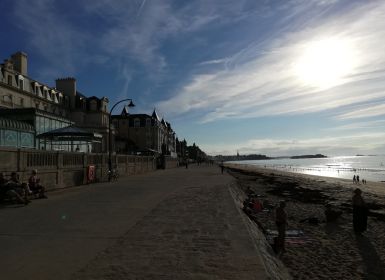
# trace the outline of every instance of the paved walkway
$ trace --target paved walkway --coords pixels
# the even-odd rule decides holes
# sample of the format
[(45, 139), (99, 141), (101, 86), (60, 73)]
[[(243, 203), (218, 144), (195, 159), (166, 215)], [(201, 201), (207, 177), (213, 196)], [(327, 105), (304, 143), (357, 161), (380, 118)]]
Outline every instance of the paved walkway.
[(27, 207), (0, 209), (0, 263), (2, 279), (211, 279), (268, 279), (263, 261), (247, 226), (235, 204), (229, 188), (234, 179), (227, 174), (221, 175), (218, 167), (192, 166), (188, 169), (183, 168), (158, 171), (154, 173), (123, 178), (116, 183), (85, 186), (51, 194), (49, 200), (37, 200)]

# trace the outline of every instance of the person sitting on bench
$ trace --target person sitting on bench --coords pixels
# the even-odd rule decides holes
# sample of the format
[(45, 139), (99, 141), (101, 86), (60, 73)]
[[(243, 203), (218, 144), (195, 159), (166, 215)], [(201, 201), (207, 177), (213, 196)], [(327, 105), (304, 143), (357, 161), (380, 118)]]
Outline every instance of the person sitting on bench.
[(47, 198), (47, 196), (45, 194), (45, 189), (40, 183), (40, 179), (37, 175), (37, 169), (33, 170), (28, 182), (29, 186), (29, 188), (33, 194), (38, 195), (39, 198)]
[(27, 204), (30, 202), (26, 196), (27, 192), (27, 188), (26, 184), (21, 184), (19, 181), (15, 172), (14, 171), (11, 175), (11, 179), (10, 180), (6, 180), (4, 174), (0, 172), (0, 195), (1, 199), (7, 198), (7, 197), (11, 199), (11, 200), (16, 199), (17, 203)]

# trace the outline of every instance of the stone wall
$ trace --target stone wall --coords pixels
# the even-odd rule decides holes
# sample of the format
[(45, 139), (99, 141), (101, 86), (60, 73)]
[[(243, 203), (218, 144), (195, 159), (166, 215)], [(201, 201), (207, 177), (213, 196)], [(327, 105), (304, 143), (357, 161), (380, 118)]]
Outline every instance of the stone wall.
[[(37, 169), (43, 185), (49, 190), (60, 188), (69, 187), (88, 183), (87, 174), (89, 166), (94, 166), (95, 170), (95, 182), (108, 181), (108, 154), (90, 154), (75, 152), (62, 152), (22, 149), (14, 149), (0, 148), (0, 172), (4, 172), (8, 176), (13, 172), (18, 172), (21, 182), (27, 182), (32, 170)], [(152, 156), (114, 155), (112, 157), (113, 166), (116, 166), (120, 176), (126, 176), (149, 172), (156, 170), (156, 159)], [(172, 158), (166, 158), (166, 168), (173, 168), (177, 166), (177, 160)]]

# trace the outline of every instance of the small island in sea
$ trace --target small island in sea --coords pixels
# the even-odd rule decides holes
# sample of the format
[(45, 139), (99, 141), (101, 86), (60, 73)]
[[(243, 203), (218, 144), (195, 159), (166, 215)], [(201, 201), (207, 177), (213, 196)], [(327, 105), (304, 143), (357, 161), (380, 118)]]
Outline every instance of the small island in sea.
[(234, 161), (251, 160), (262, 160), (271, 159), (271, 158), (261, 154), (256, 154), (242, 155), (236, 154), (238, 155), (228, 155), (226, 156), (222, 155), (216, 156), (216, 159), (220, 161)]
[(305, 155), (293, 156), (289, 158), (291, 159), (299, 159), (314, 158), (327, 158), (327, 156), (320, 154), (317, 154), (313, 155)]

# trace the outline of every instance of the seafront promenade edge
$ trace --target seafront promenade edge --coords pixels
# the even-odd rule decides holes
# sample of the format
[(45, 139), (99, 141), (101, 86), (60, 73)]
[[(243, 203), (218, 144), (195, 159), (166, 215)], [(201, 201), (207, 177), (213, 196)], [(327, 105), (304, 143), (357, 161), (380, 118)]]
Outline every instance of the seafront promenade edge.
[[(0, 242), (3, 249), (0, 255), (1, 262), (4, 266), (3, 275), (13, 276), (7, 279), (25, 279), (25, 272), (30, 279), (69, 279), (286, 279), (279, 270), (280, 266), (273, 259), (273, 266), (263, 259), (270, 253), (263, 246), (263, 235), (239, 212), (234, 178), (227, 174), (222, 174), (217, 166), (194, 165), (187, 169), (183, 168), (163, 170), (124, 178), (116, 183), (109, 184), (103, 183), (72, 189), (55, 194), (47, 200), (39, 200), (26, 207), (0, 210), (2, 225), (10, 224), (7, 228), (1, 227)], [(63, 216), (63, 209), (67, 209), (66, 216)], [(13, 223), (14, 220), (20, 220), (20, 224)], [(20, 245), (19, 237), (24, 239)], [(62, 214), (61, 219), (55, 217)]]
[[(95, 154), (78, 152), (50, 151), (31, 149), (22, 149), (6, 148), (2, 147), (0, 150), (0, 171), (8, 175), (12, 172), (16, 172), (19, 176), (21, 181), (27, 181), (30, 175), (32, 170), (37, 169), (42, 182), (47, 190), (77, 186), (85, 184), (106, 181), (108, 180), (108, 168), (109, 158), (107, 153)], [(156, 157), (152, 156), (144, 156), (132, 155), (114, 154), (112, 157), (112, 164), (121, 176), (127, 176), (155, 171), (157, 167)], [(164, 168), (176, 168), (178, 164), (178, 159), (166, 156), (165, 161)], [(91, 173), (93, 178), (88, 178)], [(89, 171), (92, 166), (92, 172)]]

